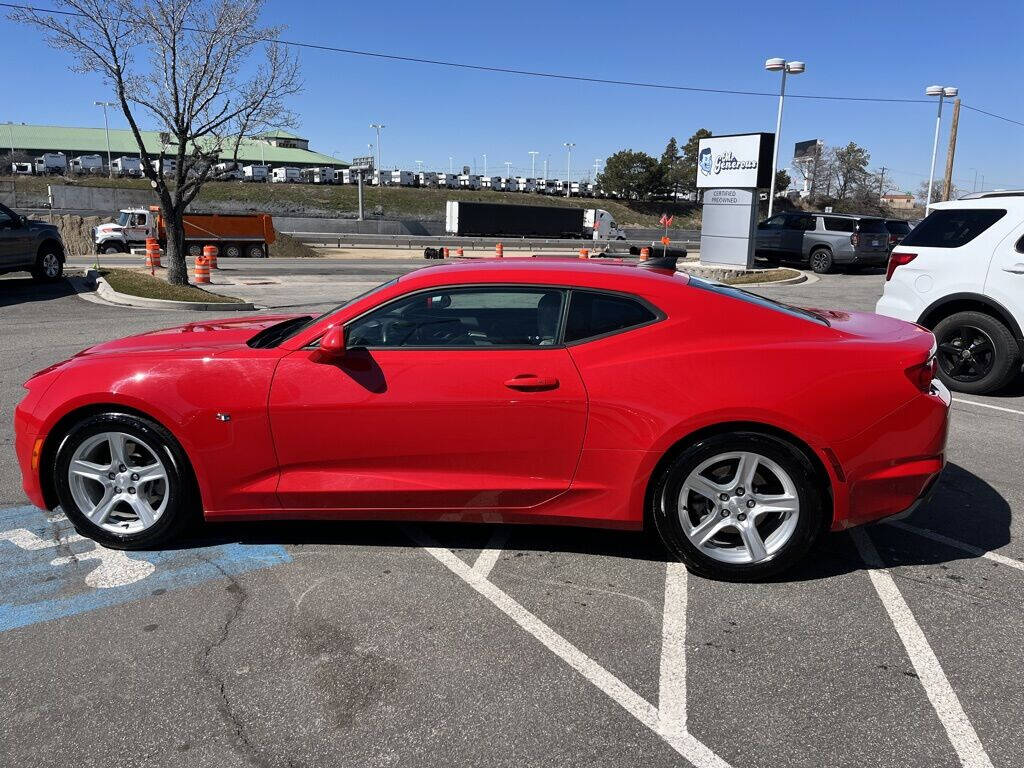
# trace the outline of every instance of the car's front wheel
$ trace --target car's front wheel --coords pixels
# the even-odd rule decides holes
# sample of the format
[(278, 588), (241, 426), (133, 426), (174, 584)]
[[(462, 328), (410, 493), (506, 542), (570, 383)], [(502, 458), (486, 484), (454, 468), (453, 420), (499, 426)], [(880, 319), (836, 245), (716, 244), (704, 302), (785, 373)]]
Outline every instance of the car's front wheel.
[(824, 528), (827, 505), (813, 466), (800, 449), (780, 438), (754, 432), (735, 432), (708, 437), (689, 446), (660, 472), (653, 490), (651, 512), (659, 535), (670, 552), (684, 562), (691, 571), (710, 578), (733, 581), (750, 581), (767, 578), (787, 569), (802, 559)]
[(809, 260), (811, 269), (818, 274), (826, 274), (832, 271), (834, 267), (834, 262), (832, 252), (826, 248), (820, 248), (811, 252)]
[(55, 281), (61, 278), (63, 271), (63, 259), (60, 251), (55, 248), (51, 248), (44, 247), (37, 256), (35, 264), (31, 272), (34, 279), (38, 281)]
[(934, 329), (937, 345), (938, 375), (941, 381), (952, 390), (975, 394), (983, 394), (997, 390), (1004, 386), (1014, 374), (1018, 358), (1018, 349), (1012, 334), (1003, 323), (989, 315), (973, 311), (955, 313), (938, 323)]
[(108, 547), (123, 549), (141, 549), (160, 544), (176, 535), (194, 514), (195, 500), (186, 456), (171, 434), (159, 424), (131, 414), (103, 413), (88, 417), (73, 426), (60, 443), (53, 464), (54, 484), (61, 507), (79, 532)]

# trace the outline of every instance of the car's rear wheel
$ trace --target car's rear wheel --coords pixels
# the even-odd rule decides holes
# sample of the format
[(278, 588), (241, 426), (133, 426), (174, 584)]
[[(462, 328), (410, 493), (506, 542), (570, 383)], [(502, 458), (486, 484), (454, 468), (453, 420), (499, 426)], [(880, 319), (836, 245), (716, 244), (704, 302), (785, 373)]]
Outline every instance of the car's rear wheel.
[(63, 271), (63, 259), (60, 251), (52, 247), (44, 247), (39, 253), (31, 273), (35, 280), (48, 282), (55, 281), (61, 278)]
[(811, 252), (809, 262), (811, 269), (818, 274), (825, 274), (831, 272), (834, 266), (833, 256), (831, 251), (826, 248), (818, 248)]
[(187, 461), (183, 451), (167, 430), (154, 422), (131, 414), (104, 413), (89, 417), (73, 426), (61, 441), (53, 463), (54, 483), (62, 509), (79, 532), (108, 547), (123, 549), (141, 549), (160, 544), (176, 535), (194, 514), (195, 502)]
[(770, 577), (795, 565), (807, 552), (823, 529), (826, 504), (811, 462), (799, 448), (780, 438), (754, 432), (736, 432), (708, 437), (689, 446), (661, 471), (653, 490), (651, 511), (658, 531), (668, 550), (697, 574), (721, 580), (751, 581)]
[(1019, 354), (1016, 343), (1010, 331), (1003, 323), (989, 315), (980, 312), (967, 311), (957, 313), (944, 319), (935, 326), (934, 332), (937, 342), (938, 376), (950, 389), (961, 392), (979, 394), (995, 391), (1005, 385), (1014, 374)]

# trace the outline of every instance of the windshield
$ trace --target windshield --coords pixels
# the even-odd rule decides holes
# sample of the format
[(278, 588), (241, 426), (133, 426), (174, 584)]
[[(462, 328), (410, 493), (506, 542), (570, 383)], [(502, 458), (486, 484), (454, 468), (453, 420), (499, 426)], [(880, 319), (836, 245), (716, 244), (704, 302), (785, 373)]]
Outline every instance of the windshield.
[(754, 304), (768, 309), (815, 322), (828, 326), (831, 325), (826, 318), (810, 310), (789, 305), (760, 296), (729, 285), (707, 281), (690, 275), (688, 281), (689, 285)]
[(872, 234), (881, 233), (889, 234), (884, 221), (880, 219), (860, 219), (857, 226), (859, 232)]
[(275, 347), (326, 317), (336, 312), (343, 307), (367, 297), (377, 292), (394, 285), (398, 282), (398, 278), (393, 278), (370, 289), (332, 308), (319, 316), (305, 316), (288, 319), (267, 328), (257, 334), (247, 342), (250, 347), (259, 348)]
[(121, 211), (117, 218), (116, 223), (122, 227), (128, 226), (130, 220), (131, 214), (126, 211)]

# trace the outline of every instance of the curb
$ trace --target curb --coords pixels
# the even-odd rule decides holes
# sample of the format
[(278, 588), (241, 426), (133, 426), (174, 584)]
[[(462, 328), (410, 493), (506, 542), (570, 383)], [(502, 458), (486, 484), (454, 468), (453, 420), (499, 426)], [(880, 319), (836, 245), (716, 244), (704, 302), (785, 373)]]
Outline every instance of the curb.
[(86, 272), (85, 279), (94, 281), (96, 286), (96, 293), (104, 300), (113, 304), (143, 308), (202, 311), (255, 311), (255, 305), (249, 302), (235, 303), (213, 303), (180, 301), (140, 297), (121, 293), (114, 290), (104, 278), (99, 276), (95, 270), (91, 269)]
[(794, 277), (776, 281), (761, 282), (755, 283), (745, 283), (733, 284), (737, 287), (743, 288), (748, 287), (775, 286), (781, 286), (801, 284), (809, 281), (809, 277), (805, 274), (801, 273)]

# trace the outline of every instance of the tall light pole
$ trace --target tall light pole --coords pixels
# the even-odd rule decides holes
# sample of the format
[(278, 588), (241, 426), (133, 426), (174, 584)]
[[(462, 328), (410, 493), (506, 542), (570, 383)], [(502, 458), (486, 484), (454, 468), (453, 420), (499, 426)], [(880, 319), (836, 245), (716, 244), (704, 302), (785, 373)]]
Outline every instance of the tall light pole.
[(958, 96), (958, 89), (955, 87), (934, 85), (926, 87), (925, 96), (938, 96), (939, 100), (935, 128), (926, 203), (926, 217), (929, 212), (933, 194), (934, 174), (941, 119), (943, 102), (946, 97), (952, 98)]
[(488, 175), (487, 162), (487, 155), (485, 152), (482, 156), (483, 164), (483, 175), (486, 176)]
[(540, 153), (537, 151), (529, 151), (528, 153), (531, 157), (531, 178), (536, 178), (535, 173), (535, 166), (536, 156)]
[(805, 72), (805, 63), (800, 61), (787, 61), (781, 58), (772, 58), (765, 61), (765, 69), (769, 71), (781, 71), (782, 74), (776, 126), (768, 209), (768, 216), (772, 216), (775, 192), (779, 142), (781, 130), (786, 80), (788, 74), (796, 75)]
[(377, 144), (377, 160), (378, 172), (382, 171), (381, 164), (381, 132), (386, 126), (383, 124), (370, 124), (369, 127), (376, 130)]
[(599, 167), (602, 162), (602, 160), (598, 158), (595, 158), (594, 163), (594, 177), (595, 183), (599, 171)]
[(506, 178), (510, 178), (511, 176), (511, 171), (512, 163), (509, 161), (505, 161), (504, 164), (506, 167)]
[(449, 174), (452, 175), (454, 174), (453, 160), (453, 156), (449, 156)]
[(543, 175), (546, 181), (548, 175), (548, 165), (550, 158), (549, 154), (544, 161), (543, 171)]
[(567, 149), (567, 166), (566, 189), (566, 197), (571, 197), (571, 151), (577, 145), (572, 142), (564, 142), (563, 144)]
[(109, 137), (109, 129), (106, 108), (119, 106), (116, 103), (104, 101), (94, 101), (94, 106), (99, 106), (103, 109), (105, 133), (106, 141), (108, 165), (108, 177), (112, 179), (112, 168), (111, 153)]

